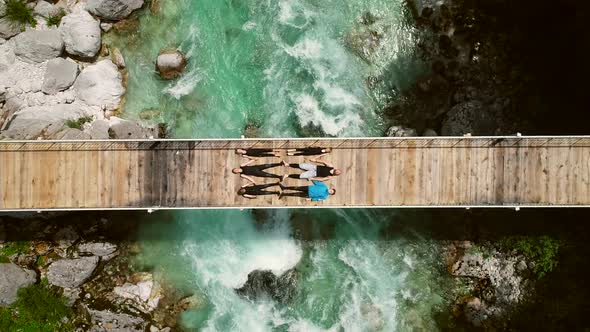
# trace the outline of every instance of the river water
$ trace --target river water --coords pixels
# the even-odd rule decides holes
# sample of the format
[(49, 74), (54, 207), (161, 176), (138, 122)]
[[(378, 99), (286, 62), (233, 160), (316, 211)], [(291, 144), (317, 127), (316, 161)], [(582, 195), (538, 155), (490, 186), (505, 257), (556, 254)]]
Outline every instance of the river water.
[[(427, 66), (415, 58), (417, 38), (402, 0), (162, 0), (157, 15), (144, 9), (137, 32), (111, 36), (109, 42), (122, 49), (130, 72), (124, 117), (139, 118), (151, 114), (153, 122), (166, 122), (175, 138), (238, 137), (244, 133), (261, 137), (334, 136), (380, 136), (386, 128), (379, 114), (382, 107), (400, 90), (414, 82)], [(394, 210), (329, 210), (319, 211), (285, 210), (281, 211), (189, 211), (163, 215), (161, 222), (146, 225), (142, 232), (145, 251), (140, 261), (154, 268), (176, 286), (196, 293), (202, 300), (200, 305), (183, 316), (181, 325), (205, 331), (383, 331), (436, 330), (435, 316), (446, 307), (445, 293), (450, 282), (445, 275), (436, 242), (420, 236), (409, 229), (392, 233), (395, 223), (408, 215)], [(293, 268), (297, 269), (296, 296), (286, 303), (266, 298), (249, 301), (233, 290), (245, 284), (249, 271), (270, 270), (278, 276)], [(159, 50), (166, 47), (179, 48), (190, 58), (186, 74), (176, 81), (160, 81), (154, 71), (154, 62)]]

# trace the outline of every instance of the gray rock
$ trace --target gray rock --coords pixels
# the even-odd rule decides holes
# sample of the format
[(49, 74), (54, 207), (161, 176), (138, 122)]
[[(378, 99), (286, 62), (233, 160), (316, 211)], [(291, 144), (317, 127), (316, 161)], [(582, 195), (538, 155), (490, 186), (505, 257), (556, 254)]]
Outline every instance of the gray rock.
[(109, 20), (116, 21), (127, 17), (134, 11), (142, 7), (144, 2), (143, 0), (88, 0), (86, 7), (88, 11), (97, 16)]
[(112, 138), (121, 139), (144, 138), (148, 138), (152, 135), (152, 131), (148, 129), (143, 127), (136, 122), (122, 119), (114, 116), (110, 118), (110, 130)]
[(75, 81), (79, 72), (78, 65), (74, 62), (70, 60), (59, 58), (48, 61), (46, 70), (43, 81), (42, 91), (47, 94), (56, 94), (57, 92), (67, 90)]
[(66, 299), (66, 303), (68, 306), (72, 306), (80, 297), (81, 290), (78, 288), (64, 288), (62, 296)]
[(181, 75), (185, 68), (187, 64), (187, 60), (181, 52), (177, 50), (162, 50), (158, 56), (156, 62), (156, 70), (162, 78), (167, 79), (172, 79), (177, 77)]
[(24, 25), (20, 23), (14, 22), (5, 17), (1, 17), (3, 18), (0, 18), (0, 38), (4, 38), (7, 39), (12, 37), (20, 33), (24, 30), (25, 26)]
[(413, 137), (417, 136), (416, 130), (414, 129), (409, 128), (405, 128), (401, 126), (393, 126), (388, 129), (387, 134), (388, 137)]
[(437, 132), (435, 130), (428, 128), (423, 132), (422, 136), (429, 137), (433, 137), (438, 136)]
[(117, 249), (117, 245), (106, 242), (92, 242), (90, 243), (84, 243), (79, 245), (78, 250), (81, 254), (82, 253), (90, 254), (101, 257), (106, 256), (113, 254)]
[(93, 256), (91, 257), (84, 257), (73, 259), (64, 259), (53, 262), (48, 268), (47, 277), (50, 284), (66, 288), (74, 288), (78, 287), (86, 281), (93, 273), (99, 261), (99, 257)]
[(100, 22), (92, 17), (87, 11), (79, 10), (63, 17), (59, 27), (64, 41), (66, 52), (73, 55), (88, 58), (95, 57), (101, 48), (101, 35)]
[(15, 43), (15, 53), (22, 61), (30, 63), (40, 63), (60, 56), (63, 50), (64, 43), (60, 33), (56, 30), (28, 30), (14, 37)]
[(5, 0), (0, 0), (0, 17), (4, 17), (6, 14), (6, 9)]
[[(9, 43), (5, 43), (7, 44), (0, 45), (0, 73), (8, 71), (12, 66), (16, 60), (16, 56), (14, 52), (14, 48)], [(13, 82), (0, 82), (0, 86), (3, 88), (7, 88), (13, 85)]]
[(49, 18), (51, 16), (56, 15), (60, 13), (61, 8), (49, 3), (45, 1), (38, 1), (34, 9), (34, 13), (45, 18)]
[(75, 128), (65, 128), (51, 137), (51, 139), (64, 140), (84, 140), (91, 139), (90, 135), (87, 133)]
[(478, 298), (471, 298), (465, 305), (464, 312), (466, 320), (475, 326), (480, 327), (488, 318), (488, 310), (487, 305)]
[(108, 131), (110, 126), (107, 120), (96, 120), (90, 124), (89, 128), (85, 129), (86, 132), (90, 135), (91, 139), (109, 139), (109, 135)]
[(61, 104), (49, 106), (36, 106), (23, 108), (15, 113), (13, 117), (9, 120), (3, 133), (7, 137), (15, 139), (35, 139), (39, 137), (55, 135), (62, 129), (67, 120), (75, 120), (86, 116), (93, 115), (83, 105), (75, 104)]
[(109, 60), (102, 60), (95, 64), (89, 66), (82, 71), (75, 82), (74, 87), (78, 98), (87, 104), (93, 106), (98, 106), (105, 110), (113, 110), (117, 108), (125, 91), (122, 82), (122, 77), (116, 66)]
[(237, 293), (250, 299), (255, 299), (263, 297), (270, 297), (280, 302), (287, 302), (294, 298), (297, 290), (297, 278), (295, 269), (291, 269), (280, 276), (277, 276), (270, 271), (255, 270), (255, 271), (249, 273), (247, 282), (240, 288), (235, 290)]
[(136, 283), (126, 283), (122, 286), (118, 286), (113, 289), (113, 293), (125, 299), (131, 300), (136, 308), (144, 312), (151, 312), (157, 307), (162, 295), (162, 289), (158, 283), (154, 282), (153, 276), (151, 273), (144, 272), (135, 274), (131, 277)]
[(141, 318), (122, 313), (114, 313), (108, 310), (100, 311), (87, 308), (89, 314), (93, 325), (89, 331), (94, 332), (143, 332), (148, 323)]
[(476, 100), (472, 100), (455, 105), (448, 113), (442, 125), (441, 132), (443, 136), (461, 136), (470, 132), (473, 135), (493, 135), (496, 124), (494, 119), (489, 113), (482, 103)]
[(62, 228), (57, 232), (53, 235), (53, 240), (58, 243), (58, 246), (63, 249), (67, 249), (68, 248), (72, 245), (80, 238), (77, 232), (70, 226), (64, 228)]
[(0, 263), (0, 306), (6, 306), (15, 302), (17, 298), (17, 293), (18, 289), (32, 285), (36, 280), (36, 273), (33, 271), (24, 269), (13, 263)]

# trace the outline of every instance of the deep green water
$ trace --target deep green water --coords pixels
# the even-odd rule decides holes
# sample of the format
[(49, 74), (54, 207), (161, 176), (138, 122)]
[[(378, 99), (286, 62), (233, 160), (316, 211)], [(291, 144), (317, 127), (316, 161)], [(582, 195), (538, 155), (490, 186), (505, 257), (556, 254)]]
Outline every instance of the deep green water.
[[(160, 112), (152, 121), (168, 123), (174, 137), (240, 137), (247, 126), (257, 128), (253, 132), (260, 137), (286, 137), (312, 135), (350, 136), (379, 136), (386, 129), (378, 113), (389, 98), (395, 98), (395, 91), (412, 83), (425, 66), (414, 58), (415, 36), (401, 0), (267, 0), (192, 0), (161, 0), (161, 12), (153, 16), (147, 9), (140, 17), (140, 27), (138, 33), (111, 37), (111, 42), (123, 50), (130, 74), (125, 111), (127, 117), (135, 118), (145, 111)], [(253, 211), (212, 211), (178, 212), (144, 228), (144, 264), (150, 265), (177, 286), (197, 293), (203, 300), (202, 306), (185, 314), (181, 323), (186, 327), (207, 331), (400, 331), (436, 329), (435, 316), (445, 305), (446, 279), (436, 244), (409, 231), (393, 235), (389, 230), (401, 216), (394, 210), (341, 210), (307, 211), (268, 211), (255, 219)], [(295, 266), (298, 272), (298, 296), (287, 304), (268, 299), (249, 301), (234, 292), (246, 281), (248, 273), (256, 269), (271, 270), (278, 275)], [(189, 68), (182, 78), (167, 82), (159, 80), (154, 72), (154, 62), (159, 50), (166, 47), (179, 48), (189, 56)], [(362, 55), (353, 47), (362, 36), (372, 35), (380, 40), (371, 52)], [(361, 24), (363, 16), (374, 24)]]

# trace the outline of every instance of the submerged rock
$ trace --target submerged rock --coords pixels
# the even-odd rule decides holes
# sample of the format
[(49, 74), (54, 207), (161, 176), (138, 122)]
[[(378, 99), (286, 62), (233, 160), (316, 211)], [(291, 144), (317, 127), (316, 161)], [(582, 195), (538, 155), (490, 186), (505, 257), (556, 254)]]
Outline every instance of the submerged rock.
[(279, 277), (270, 271), (266, 270), (256, 270), (250, 273), (249, 273), (247, 282), (240, 288), (235, 291), (239, 294), (252, 300), (265, 297), (269, 297), (279, 302), (285, 303), (291, 300), (295, 297), (297, 288), (297, 274), (295, 269), (291, 269)]
[(15, 45), (15, 53), (22, 61), (30, 63), (40, 63), (60, 56), (64, 47), (64, 42), (60, 33), (56, 30), (28, 30), (14, 37)]
[(47, 94), (56, 94), (57, 92), (66, 90), (72, 86), (78, 75), (79, 70), (77, 64), (70, 60), (59, 58), (50, 60), (47, 64), (47, 66), (43, 81), (42, 91)]
[(48, 268), (47, 277), (50, 284), (66, 288), (76, 288), (85, 282), (93, 273), (98, 263), (99, 258), (95, 256), (90, 257), (83, 257), (75, 259), (64, 259), (53, 262)]
[(17, 293), (18, 289), (26, 287), (36, 282), (36, 275), (34, 271), (21, 268), (17, 265), (12, 263), (0, 263), (0, 306), (6, 306), (15, 302), (17, 298)]
[(101, 35), (100, 22), (92, 17), (87, 11), (79, 10), (63, 17), (59, 27), (64, 41), (66, 53), (85, 58), (91, 58), (96, 56), (101, 47)]
[(172, 79), (177, 77), (181, 75), (185, 68), (187, 64), (187, 60), (181, 52), (177, 50), (165, 50), (161, 51), (157, 58), (156, 63), (156, 69), (160, 76), (164, 79)]
[(114, 21), (120, 20), (127, 17), (134, 11), (142, 7), (145, 2), (142, 0), (88, 0), (86, 9), (93, 14), (104, 19)]
[(102, 60), (95, 64), (89, 66), (82, 71), (79, 76), (74, 85), (75, 90), (78, 98), (87, 104), (93, 106), (98, 106), (105, 110), (113, 110), (119, 107), (122, 97), (125, 92), (122, 82), (122, 77), (116, 65), (109, 60)]

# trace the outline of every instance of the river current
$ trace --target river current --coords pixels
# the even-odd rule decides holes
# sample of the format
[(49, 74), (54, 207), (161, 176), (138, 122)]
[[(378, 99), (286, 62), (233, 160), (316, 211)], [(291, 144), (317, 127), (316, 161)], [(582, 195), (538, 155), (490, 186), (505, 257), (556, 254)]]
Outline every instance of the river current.
[[(140, 16), (138, 32), (110, 36), (110, 43), (123, 50), (129, 74), (124, 117), (167, 123), (174, 138), (237, 137), (243, 135), (263, 137), (334, 136), (381, 136), (386, 128), (379, 111), (401, 89), (413, 83), (427, 66), (416, 59), (416, 36), (403, 0), (161, 0), (156, 15), (146, 9)], [(161, 221), (147, 224), (141, 232), (145, 251), (140, 260), (149, 265), (175, 286), (197, 294), (200, 304), (182, 316), (182, 326), (203, 331), (400, 331), (436, 329), (435, 317), (445, 306), (445, 290), (448, 283), (437, 243), (408, 229), (394, 231), (396, 222), (409, 215), (393, 210), (380, 210), (184, 211), (161, 215)], [(266, 297), (250, 300), (236, 293), (253, 270), (269, 270), (278, 276), (296, 268), (295, 296), (286, 302)], [(167, 47), (180, 49), (189, 57), (189, 65), (183, 77), (173, 81), (161, 81), (154, 72), (154, 62), (159, 50)]]

